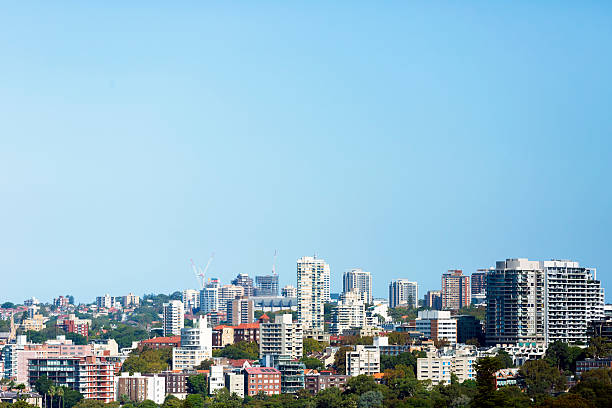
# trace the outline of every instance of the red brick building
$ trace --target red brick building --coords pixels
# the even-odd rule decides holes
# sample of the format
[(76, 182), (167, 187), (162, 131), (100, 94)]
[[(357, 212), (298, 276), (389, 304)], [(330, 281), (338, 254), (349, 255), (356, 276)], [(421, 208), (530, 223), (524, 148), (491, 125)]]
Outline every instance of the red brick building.
[(266, 367), (252, 367), (244, 369), (244, 375), (245, 383), (244, 385), (245, 395), (252, 396), (257, 395), (260, 391), (267, 395), (276, 395), (281, 393), (281, 375), (280, 371), (274, 368)]
[(156, 337), (152, 339), (143, 340), (139, 342), (139, 348), (157, 349), (169, 347), (179, 347), (180, 345), (181, 336), (170, 336), (168, 337)]

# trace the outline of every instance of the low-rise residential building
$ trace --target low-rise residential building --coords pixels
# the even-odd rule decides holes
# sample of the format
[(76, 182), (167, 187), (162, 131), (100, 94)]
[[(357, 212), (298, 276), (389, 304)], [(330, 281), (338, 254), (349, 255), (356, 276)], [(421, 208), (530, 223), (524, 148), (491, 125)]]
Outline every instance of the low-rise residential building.
[(500, 369), (494, 373), (495, 381), (496, 388), (507, 386), (518, 386), (520, 383), (519, 368), (507, 368), (505, 369)]
[(476, 372), (473, 366), (477, 359), (476, 355), (467, 355), (456, 353), (457, 354), (435, 356), (429, 355), (425, 358), (417, 358), (417, 380), (431, 380), (432, 384), (451, 384), (451, 374), (457, 375), (459, 382), (476, 379)]
[(146, 400), (150, 400), (161, 405), (164, 401), (166, 393), (165, 378), (157, 375), (145, 376), (139, 373), (135, 373), (131, 374), (124, 372), (119, 377), (115, 377), (115, 388), (116, 392), (115, 397), (118, 402), (124, 396), (128, 397), (130, 401), (139, 402)]
[(295, 360), (287, 356), (279, 356), (276, 360), (275, 368), (279, 370), (281, 374), (281, 392), (284, 394), (289, 393), (296, 394), (299, 390), (304, 388), (304, 375), (305, 365), (298, 360)]
[(209, 394), (212, 395), (218, 390), (225, 388), (225, 384), (224, 367), (220, 365), (212, 365), (210, 368), (210, 372), (208, 380), (209, 384)]
[(277, 395), (281, 393), (281, 374), (279, 370), (269, 367), (252, 367), (244, 369), (244, 384), (245, 396), (254, 396), (261, 392), (267, 395)]
[(451, 319), (450, 311), (425, 310), (425, 311), (418, 311), (418, 317), (415, 322), (415, 326), (416, 330), (423, 333), (425, 337), (437, 341), (444, 340), (448, 341), (451, 345), (457, 343), (457, 322), (455, 319)]
[(166, 337), (157, 337), (150, 339), (143, 340), (138, 343), (139, 348), (154, 349), (166, 348), (171, 347), (179, 347), (181, 343), (181, 336), (170, 336)]
[(234, 372), (225, 373), (225, 386), (228, 390), (230, 394), (235, 394), (243, 399), (245, 395), (244, 390), (245, 382), (243, 374)]
[(88, 331), (91, 324), (91, 319), (81, 319), (76, 317), (75, 314), (69, 314), (71, 315), (61, 317), (57, 319), (56, 325), (67, 333), (76, 333), (81, 335), (88, 338)]
[(597, 359), (599, 358), (581, 360), (576, 362), (576, 373), (579, 375), (587, 371), (600, 368), (607, 368), (612, 369), (612, 356), (607, 358), (603, 358)]
[(351, 376), (349, 375), (334, 374), (328, 371), (323, 371), (319, 372), (314, 372), (305, 375), (305, 389), (314, 394), (328, 388), (338, 388), (343, 391), (345, 388), (347, 383)]
[(346, 352), (346, 373), (351, 376), (366, 375), (370, 375), (380, 372), (380, 352), (377, 346), (360, 345), (356, 345), (354, 350)]

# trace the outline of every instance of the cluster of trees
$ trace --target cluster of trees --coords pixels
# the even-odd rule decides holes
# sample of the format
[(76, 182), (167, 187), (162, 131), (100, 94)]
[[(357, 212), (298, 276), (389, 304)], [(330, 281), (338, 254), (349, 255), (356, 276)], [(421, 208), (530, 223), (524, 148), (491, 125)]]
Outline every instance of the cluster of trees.
[(168, 369), (171, 367), (172, 359), (172, 347), (164, 347), (157, 349), (152, 349), (134, 350), (122, 365), (122, 371), (132, 373), (136, 372), (147, 373), (154, 373), (163, 371)]
[(244, 359), (259, 360), (259, 345), (255, 342), (249, 342), (241, 341), (243, 342), (238, 342), (231, 345), (226, 345), (223, 349), (213, 350), (213, 357), (225, 357), (231, 359)]

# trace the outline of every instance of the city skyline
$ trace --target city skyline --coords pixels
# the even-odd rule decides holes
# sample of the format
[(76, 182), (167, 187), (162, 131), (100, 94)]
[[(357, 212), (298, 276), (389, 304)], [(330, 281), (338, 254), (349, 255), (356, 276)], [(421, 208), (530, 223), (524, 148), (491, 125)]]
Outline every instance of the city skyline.
[(384, 4), (242, 4), (153, 5), (84, 3), (67, 5), (43, 3), (28, 7), (19, 2), (3, 6), (2, 45), (0, 120), (0, 297), (18, 303), (31, 296), (47, 300), (67, 292), (86, 303), (105, 293), (163, 293), (197, 287), (188, 259), (204, 264), (213, 250), (216, 254), (208, 274), (227, 282), (239, 273), (269, 274), (278, 249), (276, 265), (280, 286), (295, 284), (295, 259), (316, 252), (331, 265), (333, 292), (340, 291), (343, 270), (355, 267), (371, 272), (374, 297), (384, 296), (388, 282), (399, 277), (419, 282), (421, 293), (438, 288), (441, 273), (452, 268), (472, 272), (507, 258), (570, 259), (595, 268), (607, 292), (612, 290), (612, 259), (609, 255), (612, 154), (610, 105), (612, 60), (609, 52), (612, 6), (600, 2), (548, 4), (518, 1), (507, 4), (482, 2), (469, 5), (392, 2)]

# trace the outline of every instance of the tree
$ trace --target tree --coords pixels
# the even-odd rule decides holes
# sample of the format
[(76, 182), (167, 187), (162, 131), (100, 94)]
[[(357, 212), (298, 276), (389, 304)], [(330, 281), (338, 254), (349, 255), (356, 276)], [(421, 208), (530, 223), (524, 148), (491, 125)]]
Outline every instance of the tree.
[(168, 394), (165, 398), (164, 402), (161, 406), (161, 408), (182, 408), (183, 403), (180, 399), (175, 396), (171, 394)]
[(586, 350), (586, 355), (590, 357), (597, 358), (603, 358), (607, 357), (612, 356), (612, 343), (605, 338), (601, 337), (596, 337), (591, 339), (590, 339), (588, 348)]
[(501, 366), (501, 368), (510, 368), (514, 367), (513, 359), (512, 358), (507, 351), (503, 350), (499, 350), (496, 356), (496, 357), (499, 361)]
[(495, 408), (503, 406), (502, 397), (498, 394), (496, 394), (496, 389), (494, 373), (501, 368), (501, 364), (500, 360), (494, 357), (485, 357), (480, 359), (474, 364), (477, 374), (477, 391), (474, 400), (474, 405), (479, 408)]
[(379, 386), (376, 382), (372, 376), (366, 375), (358, 375), (349, 379), (346, 385), (345, 392), (347, 394), (354, 394), (361, 395), (369, 391), (374, 391), (378, 390)]
[(201, 374), (196, 375), (192, 375), (187, 378), (187, 392), (190, 394), (200, 394), (204, 396), (208, 394), (207, 381), (206, 377)]
[(149, 373), (155, 373), (163, 371), (171, 364), (172, 354), (172, 350), (169, 346), (157, 349), (145, 349), (141, 351), (134, 350), (126, 360), (122, 366), (122, 371), (132, 373), (136, 372)]
[(214, 364), (213, 360), (209, 359), (205, 359), (207, 360), (203, 360), (199, 365), (195, 366), (194, 367), (195, 370), (209, 370), (212, 365)]
[(14, 308), (15, 306), (15, 304), (11, 302), (5, 302), (0, 306), (3, 308), (7, 309)]
[(589, 401), (576, 394), (563, 394), (556, 398), (548, 398), (543, 401), (536, 406), (539, 408), (594, 408), (594, 405)]
[(105, 403), (102, 402), (97, 400), (89, 399), (84, 399), (75, 405), (75, 408), (108, 408)]
[(139, 408), (156, 408), (160, 407), (153, 401), (148, 399), (141, 402), (136, 406)]
[(183, 408), (204, 408), (204, 399), (202, 395), (198, 394), (189, 394), (185, 399), (183, 404)]
[(334, 356), (334, 361), (333, 366), (339, 374), (346, 374), (346, 353), (353, 350), (353, 348), (349, 346), (342, 346), (337, 351)]
[(72, 408), (82, 400), (83, 400), (83, 395), (79, 392), (70, 388), (64, 386), (63, 389), (63, 400), (64, 408)]
[(564, 377), (557, 367), (553, 367), (545, 360), (529, 360), (520, 368), (519, 373), (524, 380), (527, 388), (527, 394), (531, 397), (536, 399), (564, 390), (566, 381)]
[(213, 350), (213, 356), (218, 357), (225, 357), (231, 359), (244, 359), (257, 360), (259, 357), (259, 345), (255, 342), (249, 342), (241, 341), (227, 346), (220, 350)]
[(327, 345), (326, 343), (317, 341), (317, 340), (310, 338), (304, 338), (303, 341), (303, 356), (307, 356), (314, 352), (322, 352), (325, 348)]
[(323, 369), (324, 365), (322, 361), (316, 358), (310, 357), (302, 357), (301, 362), (304, 363), (307, 369)]
[(607, 368), (600, 368), (582, 373), (578, 384), (571, 388), (570, 393), (578, 395), (591, 402), (597, 407), (602, 407), (609, 406), (612, 393), (612, 370)]
[(358, 408), (373, 408), (382, 407), (383, 399), (383, 395), (380, 391), (376, 390), (371, 390), (373, 391), (368, 391), (360, 395), (358, 402)]

